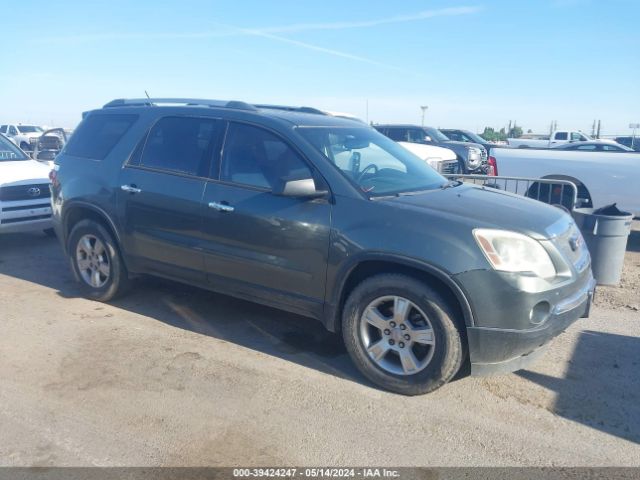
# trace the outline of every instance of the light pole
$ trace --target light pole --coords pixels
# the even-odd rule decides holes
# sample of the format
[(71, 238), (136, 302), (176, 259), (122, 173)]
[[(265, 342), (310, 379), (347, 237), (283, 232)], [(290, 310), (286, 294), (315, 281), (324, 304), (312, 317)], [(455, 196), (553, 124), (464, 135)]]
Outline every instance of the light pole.
[(426, 106), (420, 106), (420, 108), (422, 112), (421, 126), (423, 126), (424, 128), (425, 114), (428, 109), (428, 106), (424, 105)]

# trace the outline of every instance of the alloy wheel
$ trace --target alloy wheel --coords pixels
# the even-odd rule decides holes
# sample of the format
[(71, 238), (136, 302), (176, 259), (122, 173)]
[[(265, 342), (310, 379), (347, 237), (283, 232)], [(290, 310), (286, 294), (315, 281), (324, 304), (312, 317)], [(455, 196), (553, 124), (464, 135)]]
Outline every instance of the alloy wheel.
[(406, 298), (399, 296), (384, 296), (375, 299), (364, 310), (360, 318), (359, 329), (360, 336), (369, 358), (380, 368), (390, 373), (404, 376), (416, 374), (426, 368), (433, 357), (435, 346), (435, 335), (432, 325), (427, 316), (416, 304)]

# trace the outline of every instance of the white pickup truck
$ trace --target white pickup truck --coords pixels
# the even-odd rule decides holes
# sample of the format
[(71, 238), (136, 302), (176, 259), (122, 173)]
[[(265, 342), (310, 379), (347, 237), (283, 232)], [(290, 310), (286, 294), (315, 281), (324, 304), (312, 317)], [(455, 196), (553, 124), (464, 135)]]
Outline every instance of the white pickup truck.
[(6, 125), (0, 125), (0, 134), (3, 134), (16, 145), (20, 147), (24, 151), (29, 152), (33, 151), (35, 142), (36, 142), (38, 137), (42, 136), (43, 131), (42, 127), (35, 125), (11, 124)]
[(601, 207), (614, 203), (622, 210), (630, 212), (640, 217), (640, 157), (635, 153), (582, 152), (578, 151), (519, 149), (496, 149), (489, 161), (496, 168), (498, 176), (556, 179), (573, 181), (578, 187), (578, 200), (585, 206)]
[(604, 143), (617, 143), (612, 140), (596, 140), (579, 131), (558, 130), (553, 132), (551, 135), (538, 135), (529, 137), (525, 136), (520, 138), (508, 138), (507, 142), (510, 147), (517, 148), (550, 148), (554, 146), (573, 142), (592, 141), (598, 141)]
[(49, 178), (49, 168), (43, 164), (31, 159), (0, 133), (0, 234), (27, 231), (40, 230), (49, 235), (54, 235), (51, 226), (51, 213)]

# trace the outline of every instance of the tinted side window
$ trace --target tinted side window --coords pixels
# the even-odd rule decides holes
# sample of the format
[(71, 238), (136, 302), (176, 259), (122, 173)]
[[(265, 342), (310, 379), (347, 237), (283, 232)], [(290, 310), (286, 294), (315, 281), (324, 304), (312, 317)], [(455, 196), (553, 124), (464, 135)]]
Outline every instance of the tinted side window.
[(450, 140), (457, 141), (470, 141), (465, 138), (465, 137), (461, 132), (448, 130), (443, 130), (443, 132)]
[(586, 137), (579, 133), (573, 132), (571, 134), (571, 140), (574, 141), (586, 141)]
[(567, 140), (568, 138), (568, 133), (566, 132), (559, 132), (555, 134), (555, 140)]
[(412, 129), (408, 131), (408, 141), (411, 142), (416, 143), (420, 143), (425, 142), (425, 139), (426, 135), (424, 131), (419, 129)]
[(209, 161), (212, 155), (213, 146), (218, 140), (222, 124), (220, 120), (206, 118), (184, 117), (166, 117), (159, 120), (153, 127), (149, 133), (140, 162), (143, 166), (151, 168), (199, 176), (208, 176), (209, 170)]
[(17, 130), (14, 126), (10, 126), (8, 132), (11, 135), (18, 135), (18, 131)]
[(618, 147), (613, 145), (602, 145), (602, 149), (605, 151), (621, 151), (623, 150)]
[(260, 128), (244, 124), (230, 123), (228, 130), (222, 162), (221, 180), (268, 189), (273, 189), (278, 182), (284, 179), (299, 179), (312, 177), (310, 169), (300, 157), (290, 146), (277, 136)]
[(597, 146), (595, 145), (580, 145), (572, 148), (573, 149), (581, 150), (585, 150), (589, 151), (589, 150), (593, 151), (597, 149)]
[(407, 141), (407, 134), (406, 129), (396, 128), (389, 128), (388, 131), (387, 136), (391, 139), (395, 141)]
[(112, 149), (137, 119), (138, 115), (128, 114), (93, 114), (84, 119), (72, 136), (65, 149), (65, 153), (69, 155), (100, 160), (104, 159)]

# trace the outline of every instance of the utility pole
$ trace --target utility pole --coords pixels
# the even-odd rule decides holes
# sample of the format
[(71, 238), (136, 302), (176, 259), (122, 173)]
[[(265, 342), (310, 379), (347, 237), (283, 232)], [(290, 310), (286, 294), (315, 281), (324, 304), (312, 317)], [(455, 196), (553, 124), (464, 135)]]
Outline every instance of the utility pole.
[(628, 125), (630, 126), (628, 127), (632, 129), (632, 131), (631, 148), (635, 150), (634, 145), (635, 147), (636, 133), (636, 129), (640, 128), (640, 123), (632, 123)]
[(597, 133), (596, 138), (598, 139), (600, 138), (601, 128), (601, 120), (598, 120), (597, 129)]
[(428, 106), (424, 105), (426, 106), (420, 106), (421, 111), (422, 113), (421, 122), (421, 126), (423, 126), (424, 128), (425, 122), (425, 114), (428, 109)]
[(595, 119), (594, 119), (591, 131), (591, 136), (594, 137), (595, 137), (596, 121)]

